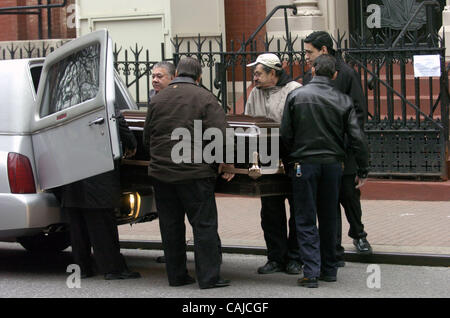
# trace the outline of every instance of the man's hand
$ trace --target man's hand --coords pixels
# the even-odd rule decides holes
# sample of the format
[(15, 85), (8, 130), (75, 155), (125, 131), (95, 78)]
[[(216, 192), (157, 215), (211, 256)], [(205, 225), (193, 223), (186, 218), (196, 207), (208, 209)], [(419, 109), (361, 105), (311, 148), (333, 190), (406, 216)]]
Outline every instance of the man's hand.
[(123, 156), (124, 158), (124, 159), (133, 157), (136, 154), (137, 148), (131, 149), (131, 150), (127, 148), (126, 148)]
[(355, 188), (358, 189), (364, 186), (367, 180), (367, 178), (360, 178), (357, 176), (356, 175), (355, 181), (356, 185)]
[(221, 176), (224, 179), (228, 182), (232, 180), (233, 179), (235, 175), (234, 173), (224, 172), (225, 168), (231, 169), (235, 167), (234, 166), (233, 164), (229, 164), (221, 163), (219, 166), (218, 172)]

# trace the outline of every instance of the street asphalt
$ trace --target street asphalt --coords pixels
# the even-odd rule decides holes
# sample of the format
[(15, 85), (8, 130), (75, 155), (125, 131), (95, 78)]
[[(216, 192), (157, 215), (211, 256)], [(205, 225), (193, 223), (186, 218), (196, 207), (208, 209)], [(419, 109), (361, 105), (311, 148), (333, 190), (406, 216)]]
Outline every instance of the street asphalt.
[[(28, 253), (16, 243), (0, 243), (0, 298), (181, 298), (181, 304), (188, 304), (190, 299), (207, 298), (216, 298), (234, 300), (241, 298), (263, 299), (290, 298), (425, 298), (450, 298), (450, 267), (433, 267), (351, 263), (347, 262), (346, 266), (339, 270), (337, 283), (320, 282), (318, 289), (309, 289), (297, 286), (297, 279), (301, 276), (282, 273), (267, 275), (257, 275), (256, 268), (266, 262), (266, 256), (223, 254), (222, 276), (231, 280), (231, 286), (224, 288), (200, 290), (196, 284), (179, 287), (169, 287), (166, 276), (165, 266), (156, 262), (156, 258), (161, 255), (161, 251), (147, 250), (122, 250), (129, 267), (141, 273), (143, 278), (133, 280), (105, 281), (101, 275), (81, 280), (79, 288), (70, 283), (72, 272), (65, 272), (72, 261), (70, 249), (57, 255), (42, 255)], [(191, 275), (195, 277), (193, 253), (188, 252), (188, 268)]]

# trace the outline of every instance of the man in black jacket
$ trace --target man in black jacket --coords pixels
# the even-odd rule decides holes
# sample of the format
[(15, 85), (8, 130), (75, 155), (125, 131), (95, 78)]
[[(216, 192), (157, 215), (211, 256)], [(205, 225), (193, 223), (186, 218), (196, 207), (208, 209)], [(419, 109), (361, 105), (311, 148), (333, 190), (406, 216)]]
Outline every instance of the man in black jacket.
[[(66, 211), (69, 217), (72, 252), (75, 263), (79, 265), (81, 269), (82, 278), (93, 276), (95, 272), (91, 256), (91, 247), (93, 248), (95, 264), (99, 272), (103, 274), (106, 280), (139, 278), (140, 274), (129, 270), (120, 251), (119, 238), (115, 214), (115, 209), (120, 207), (120, 195), (121, 197), (119, 162), (115, 162), (116, 169), (111, 171), (69, 184), (60, 188), (61, 205)], [(118, 114), (117, 118), (124, 156), (132, 156), (136, 152), (137, 142), (133, 134), (129, 129), (125, 120), (122, 116)]]
[[(299, 285), (311, 288), (318, 287), (318, 279), (332, 282), (337, 280), (336, 237), (337, 217), (336, 208), (338, 204), (339, 190), (345, 153), (344, 136), (348, 136), (350, 149), (354, 151), (358, 167), (359, 186), (363, 184), (367, 176), (368, 158), (368, 152), (363, 133), (358, 123), (351, 98), (335, 88), (331, 79), (336, 76), (335, 59), (329, 55), (322, 55), (315, 60), (312, 70), (313, 78), (309, 84), (292, 92), (287, 99), (280, 130), (282, 140), (289, 152), (290, 161), (288, 173), (292, 178), (295, 218), (301, 255), (304, 265), (304, 277), (298, 281)], [(316, 216), (319, 222), (319, 231), (316, 225)]]
[[(358, 253), (363, 254), (371, 254), (372, 250), (370, 245), (366, 238), (367, 234), (364, 229), (364, 225), (362, 222), (362, 212), (360, 198), (361, 194), (359, 188), (355, 187), (357, 176), (356, 174), (357, 166), (354, 153), (348, 149), (346, 158), (344, 164), (345, 168), (341, 183), (340, 196), (340, 203), (337, 208), (338, 216), (337, 250), (338, 264), (341, 267), (345, 265), (344, 258), (344, 249), (341, 244), (342, 238), (342, 226), (340, 205), (343, 206), (350, 227), (348, 235), (353, 239), (353, 243)], [(331, 36), (326, 32), (317, 30), (304, 39), (305, 44), (306, 58), (310, 64), (314, 63), (315, 59), (322, 54), (329, 54), (335, 56), (337, 60), (336, 66), (338, 73), (337, 79), (333, 81), (334, 86), (343, 93), (348, 95), (352, 98), (360, 127), (364, 130), (364, 124), (367, 112), (367, 108), (360, 80), (356, 72), (349, 66), (345, 62), (341, 57), (336, 57)], [(305, 76), (303, 84), (307, 84), (313, 79), (310, 71)]]
[[(214, 191), (218, 171), (217, 166), (220, 162), (210, 162), (203, 155), (204, 147), (210, 144), (201, 139), (206, 130), (211, 129), (226, 137), (227, 122), (224, 111), (213, 94), (198, 85), (201, 78), (201, 65), (195, 58), (184, 58), (178, 64), (175, 78), (168, 87), (156, 95), (149, 104), (144, 130), (144, 143), (150, 151), (149, 175), (152, 177), (154, 186), (167, 273), (170, 286), (180, 286), (196, 282), (187, 272), (186, 261), (185, 213), (193, 229), (194, 239), (194, 250), (196, 273), (199, 286), (202, 289), (228, 286), (231, 282), (220, 277), (221, 255), (221, 246), (218, 230), (217, 210)], [(235, 175), (223, 174), (224, 179), (230, 180)]]

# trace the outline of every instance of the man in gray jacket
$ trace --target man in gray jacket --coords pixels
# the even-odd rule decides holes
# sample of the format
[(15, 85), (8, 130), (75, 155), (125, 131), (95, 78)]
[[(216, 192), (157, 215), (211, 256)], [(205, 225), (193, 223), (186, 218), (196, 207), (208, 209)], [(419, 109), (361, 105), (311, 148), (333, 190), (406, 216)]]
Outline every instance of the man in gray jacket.
[[(265, 265), (258, 268), (258, 274), (268, 274), (283, 271), (289, 274), (299, 274), (301, 271), (301, 261), (296, 236), (293, 205), (291, 200), (291, 196), (270, 196), (261, 198), (261, 223), (267, 248), (268, 261)], [(283, 69), (280, 59), (274, 54), (267, 53), (259, 56), (255, 62), (246, 66), (250, 67), (254, 66), (253, 76), (254, 82), (256, 87), (251, 91), (249, 98), (246, 104), (245, 114), (252, 116), (261, 116), (269, 118), (279, 123), (282, 117), (286, 99), (289, 93), (301, 85), (290, 78)], [(285, 203), (286, 198), (288, 198), (290, 207), (289, 234), (288, 234)]]

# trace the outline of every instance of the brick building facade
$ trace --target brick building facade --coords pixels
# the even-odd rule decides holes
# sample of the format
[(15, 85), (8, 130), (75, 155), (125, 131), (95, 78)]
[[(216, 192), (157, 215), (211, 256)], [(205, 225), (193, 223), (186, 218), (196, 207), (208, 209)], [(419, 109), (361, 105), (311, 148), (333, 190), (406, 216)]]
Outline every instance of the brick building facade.
[[(225, 11), (226, 31), (227, 47), (231, 50), (237, 50), (243, 39), (242, 38), (244, 34), (247, 40), (251, 34), (255, 31), (259, 24), (263, 21), (267, 14), (266, 4), (266, 0), (243, 1), (241, 0), (225, 0)], [(260, 36), (265, 34), (265, 28), (258, 34)], [(233, 39), (234, 45), (234, 49), (229, 45)]]
[[(18, 15), (6, 14), (0, 14), (0, 41), (39, 40), (39, 19), (37, 14)], [(57, 8), (51, 9), (51, 38), (56, 39), (76, 38), (76, 28), (68, 28), (67, 21), (69, 14), (67, 10), (68, 7), (75, 4), (75, 0), (67, 0), (67, 5), (63, 8)], [(41, 2), (45, 5), (48, 1), (28, 0), (1, 0), (0, 8), (23, 6), (36, 6)], [(29, 9), (28, 11), (40, 11), (41, 13), (42, 39), (48, 39), (48, 9)], [(51, 4), (63, 3), (62, 0), (52, 1)]]
[[(266, 16), (266, 0), (243, 1), (241, 0), (225, 0), (226, 36), (228, 40), (228, 45), (233, 39), (236, 47), (240, 44), (244, 33), (247, 39)], [(20, 15), (0, 14), (0, 41), (10, 41), (33, 40), (39, 39), (39, 20), (37, 15)], [(76, 0), (68, 0), (65, 8), (56, 8), (51, 10), (51, 38), (56, 39), (76, 38), (76, 28), (68, 28), (66, 21), (72, 13), (67, 11), (68, 7), (74, 4)], [(33, 6), (38, 5), (38, 0), (3, 0), (0, 5), (0, 8), (20, 6)], [(41, 9), (42, 39), (48, 39), (47, 13), (47, 9)], [(53, 1), (53, 3), (59, 2), (62, 3), (62, 0)], [(261, 34), (265, 34), (265, 30), (262, 30)], [(45, 4), (47, 1), (40, 1)]]

